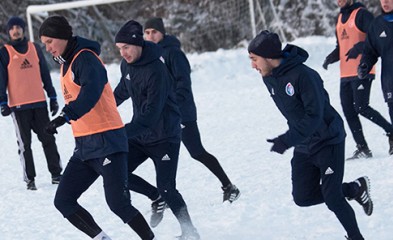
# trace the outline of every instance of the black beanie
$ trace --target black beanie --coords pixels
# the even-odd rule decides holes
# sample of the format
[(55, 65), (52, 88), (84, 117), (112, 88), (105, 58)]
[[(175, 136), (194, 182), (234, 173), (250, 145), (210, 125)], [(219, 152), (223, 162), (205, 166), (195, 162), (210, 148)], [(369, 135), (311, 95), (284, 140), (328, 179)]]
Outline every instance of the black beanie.
[(282, 56), (281, 45), (282, 47), (281, 42), (278, 35), (275, 33), (270, 32), (267, 30), (265, 30), (261, 32), (249, 43), (248, 50), (249, 53), (253, 53), (264, 58), (269, 58), (274, 59), (281, 58)]
[(14, 16), (12, 17), (8, 20), (7, 27), (7, 32), (9, 32), (9, 31), (12, 27), (16, 25), (21, 27), (23, 30), (24, 32), (25, 28), (26, 24), (25, 24), (24, 20), (21, 19), (21, 18)]
[(67, 40), (71, 38), (73, 34), (72, 29), (67, 20), (62, 16), (54, 16), (47, 18), (42, 24), (39, 30), (39, 37), (44, 36), (52, 38), (61, 39)]
[(144, 41), (143, 36), (142, 25), (134, 20), (130, 20), (122, 26), (118, 32), (115, 37), (115, 43), (124, 43), (132, 45), (141, 46), (143, 46)]
[(145, 30), (151, 28), (156, 30), (160, 32), (164, 35), (165, 35), (166, 31), (164, 26), (162, 18), (155, 17), (147, 20), (144, 27)]

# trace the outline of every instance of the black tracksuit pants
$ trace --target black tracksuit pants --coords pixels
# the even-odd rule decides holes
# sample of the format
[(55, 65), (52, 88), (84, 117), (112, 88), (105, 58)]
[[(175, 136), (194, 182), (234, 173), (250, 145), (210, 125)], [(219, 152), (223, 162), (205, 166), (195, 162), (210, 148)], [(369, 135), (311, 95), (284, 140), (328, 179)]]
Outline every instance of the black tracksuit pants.
[(359, 118), (359, 114), (368, 119), (385, 130), (386, 133), (393, 133), (393, 126), (378, 112), (374, 109), (369, 106), (370, 91), (372, 83), (372, 79), (356, 79), (351, 81), (342, 81), (340, 85), (340, 93), (341, 103), (346, 120), (352, 133), (354, 139), (357, 145), (368, 146), (364, 136), (361, 123)]
[(224, 187), (231, 183), (228, 177), (215, 156), (214, 156), (205, 150), (202, 144), (198, 126), (196, 121), (187, 122), (181, 124), (183, 125), (182, 132), (182, 141), (184, 145), (188, 151), (190, 153), (191, 157), (205, 165), (220, 181), (223, 187)]
[(326, 146), (314, 154), (311, 155), (298, 152), (294, 152), (294, 155), (291, 161), (292, 169), (292, 193), (294, 201), (298, 206), (306, 207), (322, 203), (325, 203), (330, 210), (334, 213), (344, 228), (351, 239), (363, 239), (359, 230), (354, 211), (344, 197), (353, 198), (358, 194), (359, 187), (355, 182), (347, 183), (342, 183), (344, 172), (344, 163), (345, 141), (339, 144)]
[[(187, 206), (182, 196), (176, 188), (176, 180), (180, 143), (165, 142), (153, 145), (143, 145), (133, 140), (129, 140), (128, 169), (129, 173), (128, 180), (129, 189), (149, 197), (150, 199), (155, 200), (161, 195), (178, 220), (181, 226), (183, 232), (193, 226), (187, 208)], [(156, 180), (157, 188), (156, 188), (140, 177), (134, 174), (133, 173), (136, 168), (149, 158), (152, 158), (156, 172)]]
[(37, 136), (42, 145), (46, 159), (49, 171), (53, 177), (60, 175), (62, 170), (61, 162), (55, 141), (55, 137), (46, 133), (44, 130), (45, 126), (49, 123), (48, 111), (46, 107), (44, 108), (38, 108), (15, 111), (12, 114), (15, 126), (19, 151), (20, 159), (23, 169), (25, 181), (32, 180), (36, 177), (36, 174), (31, 147), (31, 142), (32, 138), (31, 131), (37, 134)]

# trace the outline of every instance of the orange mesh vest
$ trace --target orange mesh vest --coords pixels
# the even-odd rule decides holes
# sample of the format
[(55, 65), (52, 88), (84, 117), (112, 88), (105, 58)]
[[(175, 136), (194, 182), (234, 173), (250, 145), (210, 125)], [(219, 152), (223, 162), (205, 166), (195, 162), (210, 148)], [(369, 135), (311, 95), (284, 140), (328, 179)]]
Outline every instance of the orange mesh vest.
[(10, 45), (6, 44), (4, 45), (8, 52), (9, 56), (9, 63), (7, 67), (8, 73), (8, 105), (11, 107), (27, 104), (39, 102), (46, 101), (41, 76), (38, 56), (33, 43), (28, 41), (28, 49), (26, 53), (22, 54), (18, 52)]
[[(367, 34), (358, 29), (355, 23), (356, 16), (360, 8), (358, 8), (352, 12), (349, 18), (345, 24), (342, 23), (342, 14), (339, 15), (337, 24), (336, 29), (339, 47), (340, 49), (340, 68), (341, 78), (348, 77), (352, 77), (357, 76), (357, 70), (359, 63), (360, 65), (361, 54), (355, 59), (350, 59), (346, 62), (347, 56), (344, 55), (357, 43), (365, 40)], [(375, 74), (375, 66), (371, 69), (370, 74)]]
[[(106, 131), (120, 128), (124, 126), (119, 113), (117, 109), (116, 104), (112, 90), (108, 81), (105, 86), (101, 95), (101, 96), (95, 106), (87, 113), (75, 121), (70, 120), (74, 136), (77, 137), (85, 136)], [(91, 51), (101, 62), (103, 64), (102, 60), (92, 51), (88, 49), (81, 49), (74, 57), (65, 75), (60, 77), (62, 90), (66, 105), (78, 97), (81, 87), (73, 82), (73, 74), (71, 70), (74, 61), (82, 51)], [(63, 71), (63, 65), (61, 65), (61, 74)]]

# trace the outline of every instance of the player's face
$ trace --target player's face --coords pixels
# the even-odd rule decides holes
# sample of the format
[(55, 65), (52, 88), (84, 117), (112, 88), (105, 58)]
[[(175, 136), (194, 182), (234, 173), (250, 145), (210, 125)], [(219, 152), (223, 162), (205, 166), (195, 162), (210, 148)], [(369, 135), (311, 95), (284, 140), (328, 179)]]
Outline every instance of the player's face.
[(249, 53), (249, 57), (251, 61), (251, 67), (257, 70), (261, 75), (263, 77), (270, 75), (274, 67), (271, 63), (271, 59), (267, 59), (257, 55), (253, 53)]
[(162, 40), (164, 36), (161, 32), (156, 30), (157, 29), (149, 28), (144, 30), (144, 39), (148, 41), (150, 41), (156, 43), (156, 44)]
[(393, 0), (380, 0), (381, 6), (382, 8), (385, 13), (389, 13), (393, 11)]
[(22, 39), (24, 36), (23, 29), (18, 25), (14, 25), (14, 27), (13, 25), (11, 29), (10, 27), (9, 33), (10, 39), (13, 41), (20, 39)]
[(54, 38), (49, 37), (45, 36), (41, 36), (41, 42), (45, 45), (46, 49), (46, 51), (50, 53), (53, 57), (57, 57), (61, 56), (64, 52), (66, 48), (68, 42), (67, 40)]
[(124, 58), (127, 63), (132, 63), (138, 60), (140, 57), (142, 53), (142, 47), (134, 45), (123, 43), (116, 43), (116, 45), (120, 52), (120, 55)]
[(341, 8), (346, 6), (347, 4), (350, 5), (353, 3), (353, 0), (337, 0), (337, 5)]

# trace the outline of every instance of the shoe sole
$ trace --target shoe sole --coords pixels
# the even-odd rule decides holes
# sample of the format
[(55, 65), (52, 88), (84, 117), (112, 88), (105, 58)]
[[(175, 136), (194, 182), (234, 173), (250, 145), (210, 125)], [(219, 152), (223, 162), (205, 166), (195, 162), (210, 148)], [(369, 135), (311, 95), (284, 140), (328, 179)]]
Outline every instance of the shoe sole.
[(350, 157), (345, 159), (348, 160), (353, 160), (362, 159), (366, 159), (373, 158), (373, 156), (362, 156), (360, 157)]

